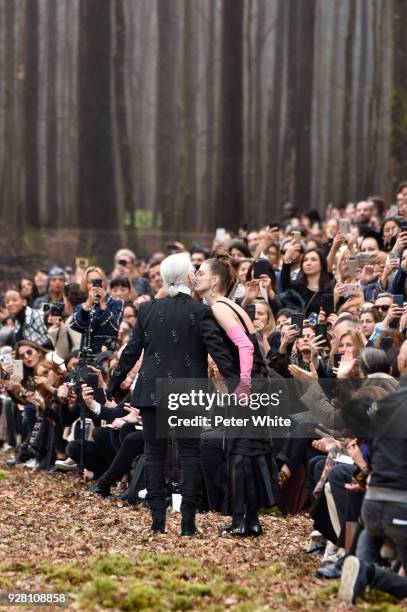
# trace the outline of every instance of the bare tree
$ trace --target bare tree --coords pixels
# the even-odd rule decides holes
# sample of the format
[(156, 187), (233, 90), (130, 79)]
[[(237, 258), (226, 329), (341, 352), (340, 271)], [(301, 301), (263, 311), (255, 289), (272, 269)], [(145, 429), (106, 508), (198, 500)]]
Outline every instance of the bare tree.
[(25, 174), (25, 217), (28, 225), (38, 227), (40, 222), (39, 213), (38, 155), (38, 107), (39, 101), (38, 90), (39, 70), (38, 47), (38, 3), (26, 0), (25, 5), (25, 70), (24, 93), (24, 106)]
[(243, 64), (243, 47), (242, 43), (243, 25), (243, 0), (222, 0), (222, 63), (220, 113), (221, 118), (220, 133), (220, 153), (218, 163), (218, 175), (216, 205), (216, 222), (217, 226), (237, 225), (243, 221), (243, 182), (242, 178), (243, 134), (242, 122), (243, 114), (242, 76)]
[(114, 173), (111, 104), (111, 0), (80, 0), (79, 23), (79, 174), (78, 195), (79, 217), (84, 227), (98, 229), (117, 228), (117, 221), (115, 198), (115, 180)]

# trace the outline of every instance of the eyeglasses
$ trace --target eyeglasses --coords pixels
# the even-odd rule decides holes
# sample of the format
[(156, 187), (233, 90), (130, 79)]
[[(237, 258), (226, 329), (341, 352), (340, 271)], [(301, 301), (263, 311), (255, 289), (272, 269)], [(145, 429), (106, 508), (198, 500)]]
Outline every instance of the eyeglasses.
[(27, 357), (29, 357), (33, 355), (33, 349), (28, 349), (23, 353), (19, 352), (19, 356), (23, 359)]
[(376, 308), (379, 310), (388, 311), (390, 309), (390, 305), (375, 305), (375, 309)]

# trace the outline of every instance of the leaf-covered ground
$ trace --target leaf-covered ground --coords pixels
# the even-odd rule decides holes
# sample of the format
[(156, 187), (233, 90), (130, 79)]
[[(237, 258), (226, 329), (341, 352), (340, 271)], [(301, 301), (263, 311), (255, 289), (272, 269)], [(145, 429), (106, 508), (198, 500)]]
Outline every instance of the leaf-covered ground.
[[(345, 611), (350, 608), (336, 601), (337, 584), (315, 579), (314, 573), (319, 561), (305, 554), (311, 522), (307, 516), (284, 518), (272, 515), (262, 516), (265, 534), (257, 539), (218, 538), (218, 533), (226, 518), (216, 514), (200, 514), (197, 519), (199, 535), (193, 538), (183, 538), (178, 535), (180, 514), (169, 514), (166, 534), (152, 536), (149, 532), (150, 518), (145, 508), (124, 506), (85, 493), (86, 486), (70, 476), (33, 472), (21, 467), (0, 471), (0, 589), (41, 592), (64, 591), (70, 594), (69, 610), (85, 609), (94, 610), (200, 610), (249, 612), (253, 610), (312, 610), (316, 612), (331, 610)], [(370, 601), (361, 602), (355, 609), (392, 611), (407, 608), (394, 605), (385, 598), (370, 595)]]

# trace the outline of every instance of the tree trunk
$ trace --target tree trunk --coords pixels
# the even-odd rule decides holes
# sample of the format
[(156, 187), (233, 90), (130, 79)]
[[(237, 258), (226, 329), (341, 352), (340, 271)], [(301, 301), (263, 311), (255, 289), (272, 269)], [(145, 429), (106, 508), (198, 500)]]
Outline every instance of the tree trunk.
[(119, 0), (114, 3), (115, 25), (115, 52), (113, 60), (114, 76), (115, 106), (115, 111), (117, 126), (117, 135), (123, 193), (124, 207), (124, 211), (125, 217), (131, 219), (134, 208), (134, 192), (132, 172), (132, 152), (129, 141), (129, 137), (127, 125), (127, 110), (124, 73), (125, 71), (125, 51), (126, 27), (122, 2)]
[(223, 227), (233, 224), (236, 229), (243, 220), (243, 182), (242, 178), (243, 132), (243, 79), (242, 75), (243, 45), (242, 41), (243, 27), (243, 0), (222, 0), (222, 50), (220, 118), (221, 142), (218, 164), (219, 176), (216, 203), (216, 226)]
[(38, 42), (38, 28), (39, 24), (38, 3), (26, 0), (25, 9), (25, 71), (24, 94), (24, 119), (25, 161), (25, 216), (28, 226), (36, 227), (40, 226), (39, 211), (38, 149), (38, 106), (39, 102), (38, 87), (39, 73)]
[(56, 36), (57, 34), (57, 5), (55, 0), (48, 0), (47, 7), (47, 36), (48, 40), (47, 53), (47, 93), (46, 110), (47, 132), (47, 141), (46, 154), (47, 158), (46, 175), (47, 179), (46, 194), (46, 224), (49, 228), (58, 226), (59, 209), (57, 178), (57, 120), (56, 97), (56, 68), (57, 46)]
[(393, 188), (396, 188), (398, 182), (407, 180), (407, 123), (406, 119), (407, 113), (407, 39), (405, 29), (405, 25), (407, 22), (407, 5), (405, 0), (394, 0), (393, 21), (393, 91), (392, 114), (392, 143), (391, 152), (394, 160), (393, 177)]
[(78, 217), (80, 226), (91, 229), (116, 229), (117, 225), (113, 155), (110, 76), (111, 72), (111, 0), (81, 0), (79, 12), (79, 168), (78, 195)]
[(344, 107), (343, 141), (342, 190), (341, 202), (346, 202), (349, 198), (350, 165), (352, 117), (353, 83), (353, 49), (355, 29), (356, 7), (356, 0), (350, 0), (345, 51), (345, 84)]
[(177, 96), (176, 70), (177, 62), (178, 20), (176, 4), (157, 0), (158, 35), (159, 47), (157, 65), (156, 135), (156, 179), (157, 183), (156, 196), (156, 213), (162, 212), (163, 225), (166, 230), (171, 231), (174, 226), (174, 213), (177, 185), (177, 163), (179, 159)]

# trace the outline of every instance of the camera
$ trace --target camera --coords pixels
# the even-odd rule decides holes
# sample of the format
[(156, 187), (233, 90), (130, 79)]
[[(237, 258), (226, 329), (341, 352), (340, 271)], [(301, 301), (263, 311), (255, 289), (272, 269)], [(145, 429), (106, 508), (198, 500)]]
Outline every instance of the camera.
[(52, 304), (51, 303), (50, 311), (50, 315), (53, 316), (63, 317), (64, 307), (64, 303), (62, 302), (57, 302)]
[(94, 287), (102, 287), (102, 279), (98, 278), (96, 279), (91, 280), (93, 288)]

